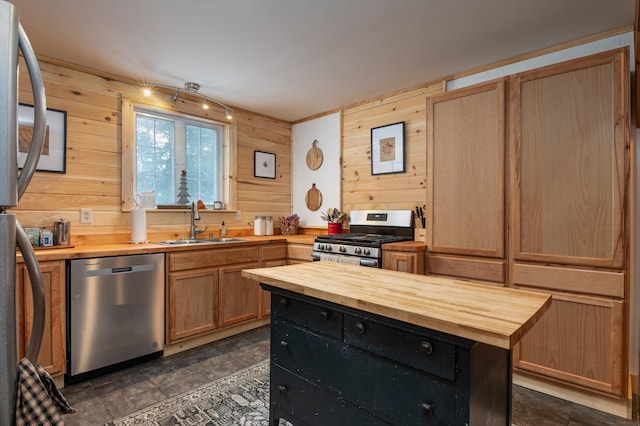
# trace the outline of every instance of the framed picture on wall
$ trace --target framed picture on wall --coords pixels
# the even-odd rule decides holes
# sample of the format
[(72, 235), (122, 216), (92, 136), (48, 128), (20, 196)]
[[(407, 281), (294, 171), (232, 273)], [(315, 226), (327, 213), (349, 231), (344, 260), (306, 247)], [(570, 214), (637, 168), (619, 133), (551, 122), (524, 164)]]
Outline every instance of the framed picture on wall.
[(273, 153), (264, 152), (260, 151), (254, 151), (254, 176), (258, 177), (275, 179), (276, 175), (276, 155)]
[(371, 128), (371, 174), (374, 175), (394, 173), (401, 173), (405, 171), (404, 150), (404, 121), (379, 127)]
[[(36, 170), (41, 171), (66, 173), (66, 112), (53, 109), (47, 109), (46, 114), (46, 125), (44, 145), (37, 166)], [(26, 160), (30, 145), (34, 128), (34, 109), (32, 105), (20, 104), (18, 110), (18, 166), (22, 168)]]

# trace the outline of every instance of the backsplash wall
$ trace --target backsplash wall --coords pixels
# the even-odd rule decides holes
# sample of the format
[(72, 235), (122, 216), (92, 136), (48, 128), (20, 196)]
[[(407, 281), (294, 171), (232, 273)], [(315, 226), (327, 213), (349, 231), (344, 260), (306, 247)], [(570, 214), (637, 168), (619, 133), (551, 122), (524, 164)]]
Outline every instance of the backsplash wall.
[[(54, 221), (64, 218), (71, 224), (71, 240), (73, 244), (125, 242), (129, 238), (130, 214), (121, 209), (121, 99), (125, 98), (137, 102), (225, 121), (224, 110), (213, 107), (204, 114), (198, 103), (181, 99), (175, 106), (168, 103), (169, 95), (155, 95), (150, 101), (142, 97), (140, 86), (47, 62), (41, 61), (40, 66), (46, 90), (48, 108), (67, 111), (67, 130), (66, 173), (37, 172), (17, 208), (13, 210), (24, 227), (51, 227)], [(211, 231), (218, 232), (221, 221), (225, 220), (230, 232), (248, 233), (255, 214), (279, 216), (291, 212), (291, 125), (287, 122), (234, 108), (232, 123), (237, 132), (237, 173), (236, 180), (238, 210), (242, 213), (237, 221), (235, 212), (202, 212), (199, 227), (207, 225)], [(155, 211), (147, 213), (148, 237), (183, 237), (188, 234), (189, 213), (185, 211)], [(276, 153), (276, 179), (254, 178), (253, 173), (254, 150)], [(23, 61), (20, 67), (20, 102), (32, 105), (32, 95)], [(79, 223), (81, 208), (92, 208), (92, 223), (88, 225)]]

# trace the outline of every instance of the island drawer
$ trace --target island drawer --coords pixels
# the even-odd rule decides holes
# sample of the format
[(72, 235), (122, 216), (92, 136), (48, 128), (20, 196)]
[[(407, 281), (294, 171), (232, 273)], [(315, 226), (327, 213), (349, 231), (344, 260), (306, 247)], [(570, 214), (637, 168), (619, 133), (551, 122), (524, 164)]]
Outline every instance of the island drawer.
[[(272, 366), (270, 392), (271, 403), (279, 407), (279, 415), (297, 425), (299, 421), (308, 424), (334, 425), (338, 426), (342, 425), (349, 426), (359, 424), (364, 424), (373, 426), (390, 424), (362, 408), (347, 402), (337, 394), (331, 393), (283, 368), (276, 366)], [(308, 403), (313, 400), (313, 404)]]
[(343, 335), (345, 343), (362, 349), (451, 381), (455, 380), (456, 368), (456, 349), (455, 345), (445, 342), (435, 335), (406, 330), (379, 322), (368, 318), (345, 314)]
[(272, 308), (271, 312), (277, 316), (286, 320), (296, 323), (305, 327), (338, 339), (342, 339), (342, 314), (330, 308), (319, 305), (306, 302), (299, 299), (281, 295), (273, 295), (271, 299)]
[(342, 399), (357, 406), (366, 407), (383, 419), (388, 419), (392, 424), (423, 425), (463, 425), (468, 419), (468, 400), (458, 394), (458, 384), (434, 376), (402, 364), (381, 358), (375, 354), (346, 344), (342, 341), (318, 334), (287, 321), (272, 317), (272, 366), (286, 369), (328, 392), (339, 393)]

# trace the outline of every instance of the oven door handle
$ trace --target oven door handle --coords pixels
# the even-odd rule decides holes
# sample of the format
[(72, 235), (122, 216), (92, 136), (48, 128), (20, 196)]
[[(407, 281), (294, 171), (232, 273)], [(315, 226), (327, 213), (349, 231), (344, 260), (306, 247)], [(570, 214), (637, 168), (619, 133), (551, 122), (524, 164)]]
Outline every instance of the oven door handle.
[(378, 260), (376, 259), (362, 259), (361, 257), (360, 262), (360, 266), (374, 267), (378, 267)]

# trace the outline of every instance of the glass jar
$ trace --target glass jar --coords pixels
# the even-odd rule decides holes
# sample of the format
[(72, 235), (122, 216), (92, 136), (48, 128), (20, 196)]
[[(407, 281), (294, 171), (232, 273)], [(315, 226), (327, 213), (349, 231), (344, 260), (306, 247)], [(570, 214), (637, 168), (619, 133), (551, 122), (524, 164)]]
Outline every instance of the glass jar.
[(265, 234), (265, 220), (263, 216), (256, 216), (254, 220), (254, 235), (257, 236), (264, 236)]
[(40, 245), (46, 247), (53, 246), (53, 233), (51, 230), (45, 229), (40, 231)]
[(264, 216), (265, 224), (265, 235), (270, 236), (274, 235), (273, 221), (273, 217), (271, 216)]

